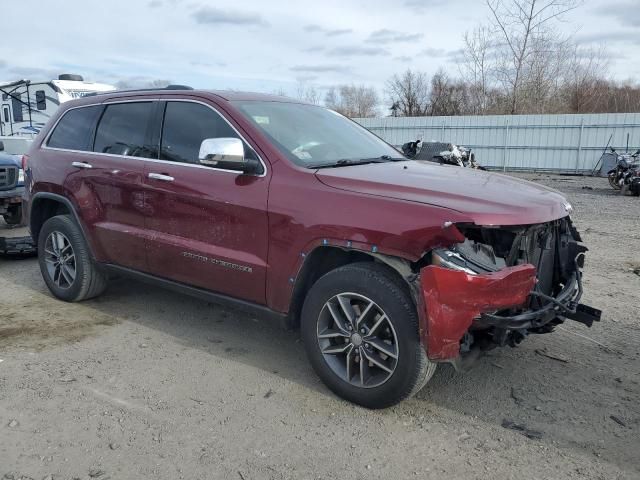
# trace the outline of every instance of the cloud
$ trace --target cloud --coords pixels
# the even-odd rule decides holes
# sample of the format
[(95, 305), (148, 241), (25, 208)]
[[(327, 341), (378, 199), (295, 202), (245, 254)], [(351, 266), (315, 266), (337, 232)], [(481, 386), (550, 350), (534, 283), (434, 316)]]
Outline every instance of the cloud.
[(190, 60), (190, 65), (197, 67), (214, 68), (225, 67), (229, 64), (221, 61), (215, 62), (192, 61), (191, 61)]
[(127, 77), (123, 77), (116, 81), (115, 86), (119, 89), (127, 89), (150, 88), (163, 88), (173, 83), (172, 81), (164, 79), (157, 79), (149, 77), (141, 76), (131, 76)]
[(309, 24), (303, 28), (306, 32), (313, 33), (321, 33), (329, 37), (337, 36), (351, 33), (354, 31), (351, 29), (329, 29), (325, 27), (321, 26), (317, 24)]
[(637, 1), (619, 1), (609, 3), (605, 6), (602, 6), (594, 9), (595, 13), (599, 15), (607, 16), (616, 18), (621, 25), (630, 26), (637, 29), (640, 25), (640, 9), (638, 6)]
[(394, 60), (404, 62), (409, 62), (413, 60), (413, 57), (409, 56), (397, 56), (392, 59)]
[(317, 45), (319, 46), (313, 46), (303, 49), (302, 51), (306, 53), (314, 53), (321, 52), (325, 50), (325, 47), (323, 46)]
[(265, 26), (269, 24), (264, 20), (260, 14), (254, 13), (241, 12), (232, 10), (224, 10), (212, 7), (201, 7), (191, 14), (192, 18), (199, 24), (230, 25), (261, 25)]
[(155, 9), (160, 8), (166, 6), (176, 6), (184, 1), (182, 0), (151, 0), (147, 3), (147, 7), (150, 8)]
[(319, 77), (316, 75), (305, 74), (307, 75), (297, 75), (295, 80), (301, 83), (307, 83), (316, 81)]
[(326, 65), (295, 65), (289, 69), (294, 72), (305, 73), (347, 73), (349, 70), (349, 68), (343, 65), (330, 64)]
[(342, 57), (353, 56), (387, 56), (391, 54), (385, 49), (377, 47), (349, 46), (343, 46), (341, 47), (337, 47), (330, 50), (327, 53), (328, 56), (338, 56)]
[(429, 47), (424, 49), (419, 52), (419, 55), (423, 55), (431, 57), (435, 57), (439, 58), (447, 56), (448, 52), (444, 49), (438, 48), (431, 48)]
[(586, 34), (581, 34), (576, 36), (576, 40), (579, 44), (598, 43), (609, 43), (613, 42), (620, 43), (631, 43), (640, 45), (640, 33), (637, 31), (629, 31), (620, 30), (616, 31), (602, 31)]
[(427, 47), (419, 52), (418, 55), (423, 56), (430, 57), (428, 58), (446, 59), (451, 62), (458, 62), (464, 60), (464, 53), (463, 49), (449, 50), (438, 48)]
[(372, 32), (366, 41), (370, 43), (387, 44), (401, 42), (412, 42), (419, 41), (423, 37), (423, 33), (413, 33), (403, 32), (387, 29), (383, 29)]
[(66, 73), (63, 69), (58, 68), (36, 67), (10, 66), (7, 62), (0, 61), (0, 69), (4, 70), (4, 73), (0, 71), (1, 81), (14, 81), (19, 79), (42, 80), (46, 80), (57, 79), (59, 74)]
[(417, 12), (422, 13), (427, 9), (431, 7), (440, 6), (446, 3), (446, 0), (404, 0), (404, 6), (409, 8)]
[(348, 34), (353, 32), (353, 30), (351, 29), (335, 29), (333, 30), (329, 30), (325, 32), (325, 35), (330, 37)]

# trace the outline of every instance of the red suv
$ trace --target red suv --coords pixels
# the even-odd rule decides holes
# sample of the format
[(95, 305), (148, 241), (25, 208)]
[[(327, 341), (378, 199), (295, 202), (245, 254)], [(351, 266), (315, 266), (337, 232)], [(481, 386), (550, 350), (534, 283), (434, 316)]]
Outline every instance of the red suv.
[(167, 89), (100, 94), (65, 103), (40, 134), (25, 160), (29, 224), (37, 243), (42, 276), (54, 296), (69, 302), (95, 297), (105, 289), (109, 272), (116, 271), (211, 300), (232, 304), (283, 319), (299, 327), (312, 366), (329, 388), (344, 398), (370, 408), (388, 407), (418, 391), (433, 374), (438, 362), (450, 362), (459, 368), (479, 351), (499, 345), (516, 345), (530, 333), (548, 333), (568, 318), (590, 325), (601, 312), (579, 304), (584, 248), (570, 220), (571, 206), (559, 192), (506, 176), (407, 159), (394, 148), (350, 120), (330, 110), (280, 97), (247, 93), (199, 91), (177, 86)]

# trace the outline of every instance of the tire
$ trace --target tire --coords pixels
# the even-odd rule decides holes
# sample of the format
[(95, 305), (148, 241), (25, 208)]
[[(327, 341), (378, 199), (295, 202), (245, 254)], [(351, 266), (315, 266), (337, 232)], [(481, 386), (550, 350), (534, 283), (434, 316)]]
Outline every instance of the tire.
[[(102, 293), (107, 285), (107, 276), (102, 272), (91, 258), (87, 244), (79, 227), (70, 215), (60, 215), (48, 219), (41, 228), (38, 239), (38, 259), (41, 273), (46, 284), (53, 295), (59, 299), (69, 302), (76, 302), (92, 298)], [(64, 265), (56, 264), (57, 258), (65, 261)]]
[[(311, 288), (303, 305), (301, 323), (301, 335), (312, 367), (329, 389), (342, 398), (367, 408), (376, 409), (390, 407), (418, 392), (435, 372), (436, 364), (429, 362), (419, 338), (418, 317), (416, 308), (402, 280), (386, 266), (370, 262), (364, 262), (343, 266), (324, 275)], [(346, 311), (351, 311), (351, 318), (367, 311), (356, 332), (353, 324), (347, 321)], [(360, 358), (373, 358), (391, 372), (382, 369), (371, 361), (361, 362)], [(342, 353), (331, 354), (327, 353), (345, 349)], [(389, 319), (378, 323), (384, 315)], [(389, 355), (383, 354), (379, 348), (383, 348)], [(372, 307), (367, 307), (369, 301), (373, 303)], [(346, 310), (340, 307), (346, 303)]]
[(22, 205), (17, 205), (9, 207), (8, 212), (3, 215), (5, 222), (9, 225), (19, 225), (22, 221)]
[(608, 176), (608, 180), (611, 187), (617, 190), (621, 190), (621, 186), (617, 183), (615, 174), (609, 174)]

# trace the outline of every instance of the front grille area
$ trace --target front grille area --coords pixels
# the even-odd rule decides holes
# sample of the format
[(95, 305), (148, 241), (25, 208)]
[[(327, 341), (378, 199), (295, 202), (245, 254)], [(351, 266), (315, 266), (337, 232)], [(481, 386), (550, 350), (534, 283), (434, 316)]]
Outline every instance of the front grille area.
[(568, 218), (564, 218), (541, 224), (497, 228), (469, 227), (464, 230), (465, 236), (469, 239), (492, 248), (496, 257), (504, 260), (504, 264), (511, 266), (522, 264), (533, 264), (536, 268), (538, 281), (536, 289), (547, 295), (556, 295), (569, 280), (575, 270), (574, 259), (577, 251), (568, 247), (574, 239), (574, 231)]
[(18, 167), (0, 167), (0, 190), (9, 190), (15, 188), (18, 182)]

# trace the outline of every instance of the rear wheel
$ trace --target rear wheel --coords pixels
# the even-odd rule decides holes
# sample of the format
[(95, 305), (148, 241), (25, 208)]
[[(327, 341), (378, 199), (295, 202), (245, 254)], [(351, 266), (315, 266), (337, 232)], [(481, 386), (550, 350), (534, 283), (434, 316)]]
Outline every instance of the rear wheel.
[(436, 364), (429, 362), (419, 340), (417, 311), (403, 282), (386, 267), (372, 262), (347, 265), (330, 272), (318, 280), (309, 292), (302, 311), (301, 332), (307, 353), (314, 370), (330, 389), (339, 396), (368, 408), (384, 408), (395, 404), (419, 391), (435, 371)]
[(52, 294), (62, 300), (72, 302), (80, 301), (97, 296), (105, 290), (107, 282), (107, 277), (97, 266), (90, 257), (89, 251), (81, 231), (73, 219), (68, 215), (60, 215), (48, 219), (41, 228), (38, 239), (38, 257), (40, 269), (44, 280)]

